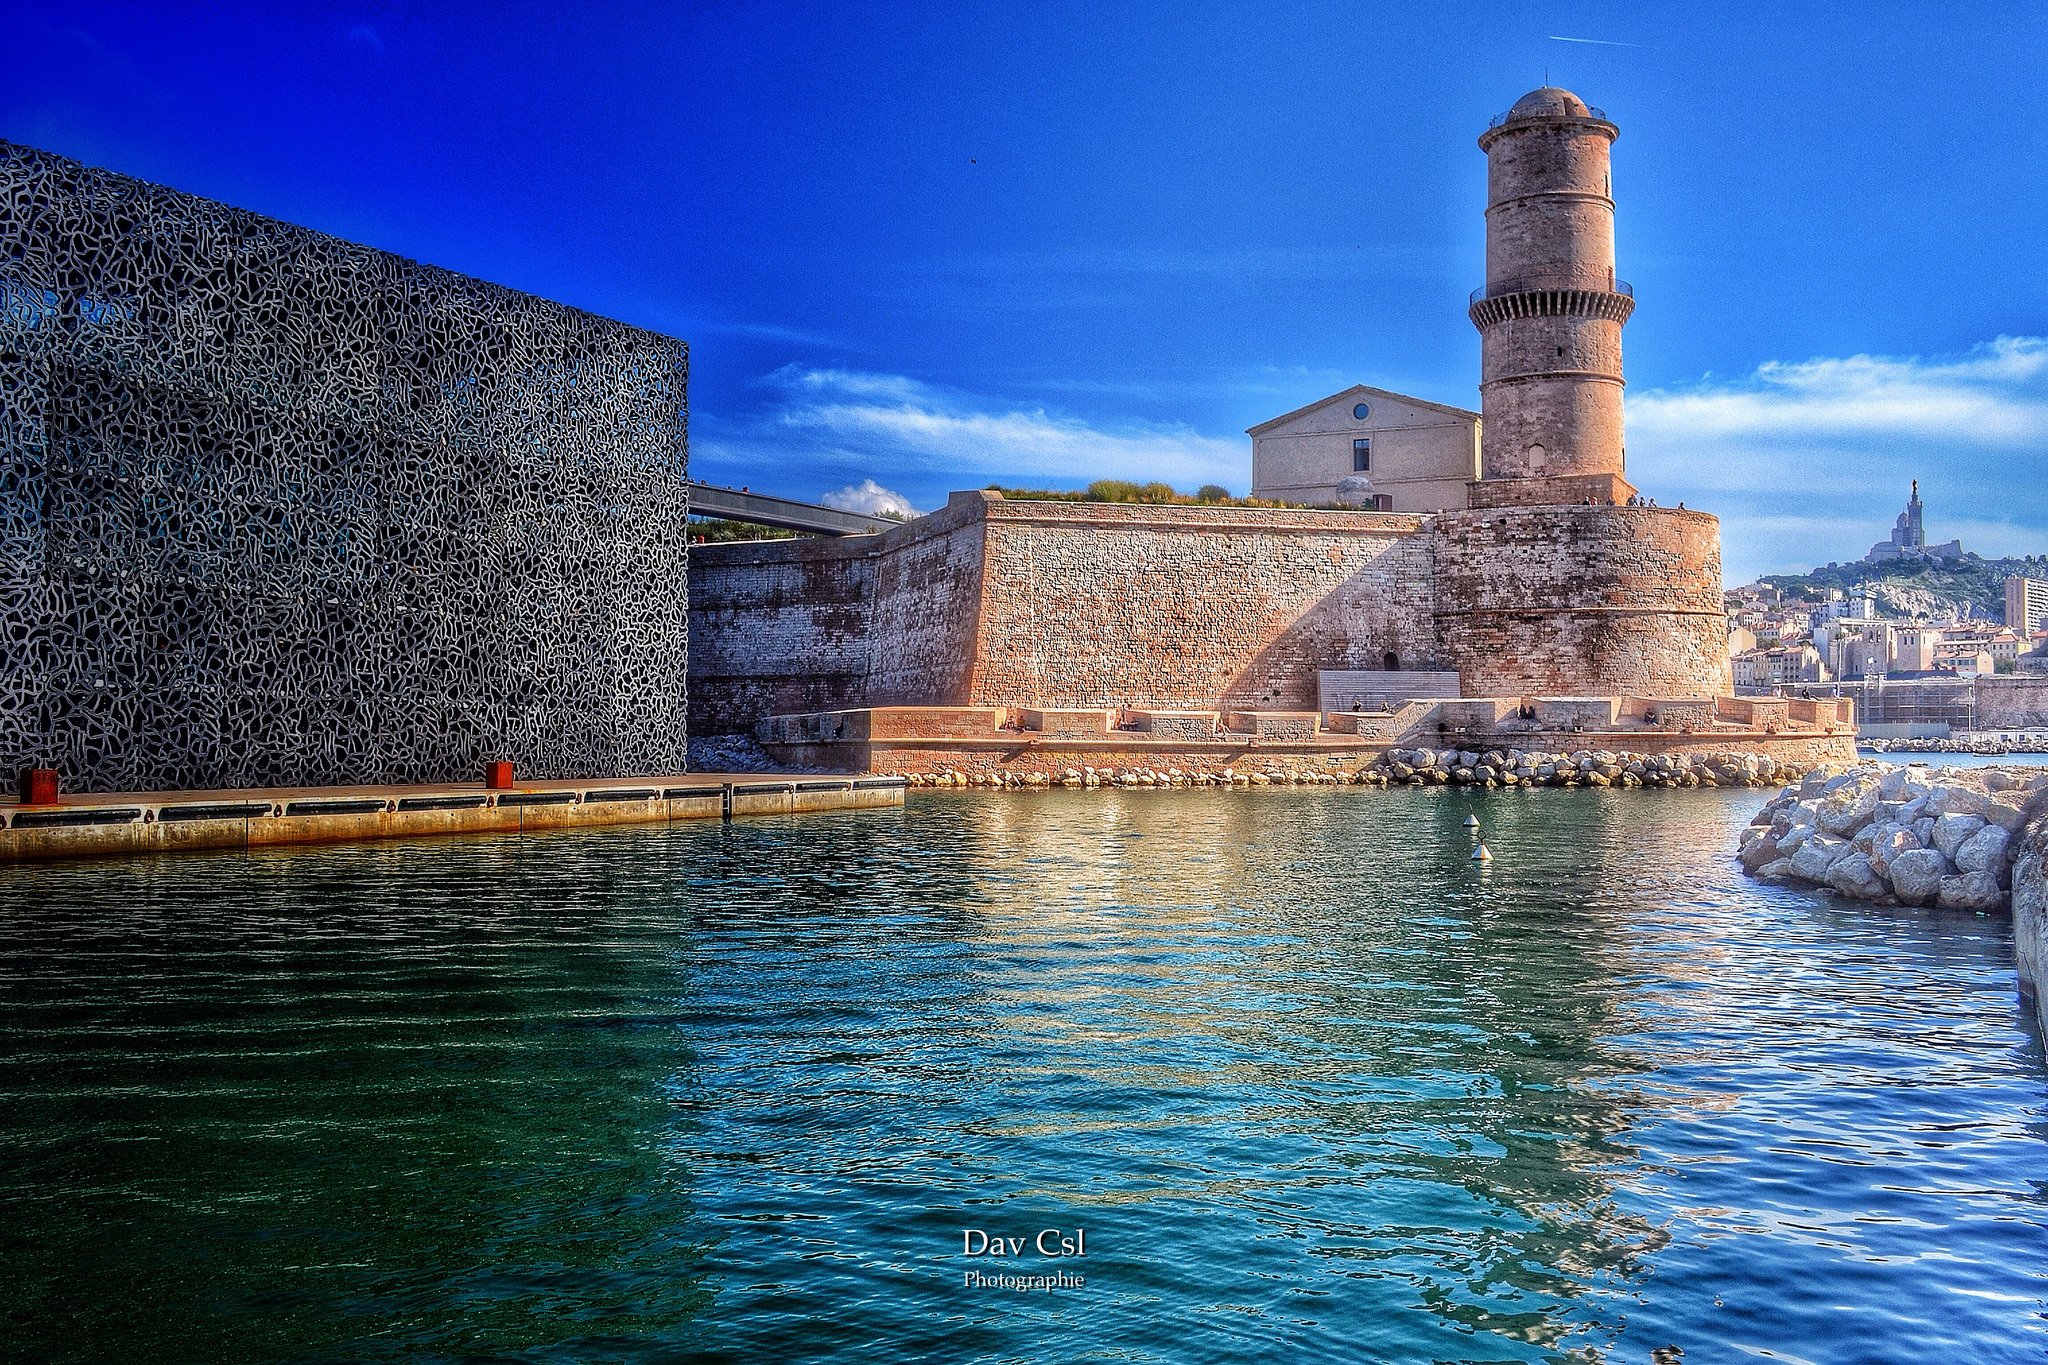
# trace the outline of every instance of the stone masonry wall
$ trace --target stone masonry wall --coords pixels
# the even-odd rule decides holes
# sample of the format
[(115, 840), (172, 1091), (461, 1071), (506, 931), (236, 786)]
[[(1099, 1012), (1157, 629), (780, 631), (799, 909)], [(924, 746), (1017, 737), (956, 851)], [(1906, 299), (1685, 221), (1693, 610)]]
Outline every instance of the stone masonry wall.
[(980, 643), (970, 704), (1315, 710), (1318, 670), (1381, 669), (1391, 652), (1402, 669), (1433, 669), (1440, 654), (1431, 614), (1432, 574), (1424, 518), (1406, 514), (991, 501)]
[(1319, 669), (1380, 669), (1391, 652), (1401, 668), (1433, 668), (1440, 657), (1433, 624), (1429, 541), (1415, 515), (1010, 501), (973, 491), (956, 495), (945, 509), (881, 536), (699, 546), (691, 553), (691, 729), (697, 735), (744, 733), (766, 716), (876, 705), (971, 705), (1315, 708)]
[(2007, 675), (1978, 678), (1974, 686), (1975, 724), (1978, 729), (2027, 729), (2048, 727), (2048, 677)]
[(877, 552), (869, 537), (855, 540), (804, 539), (693, 546), (688, 565), (689, 618), (689, 733), (697, 736), (746, 732), (761, 715), (834, 709), (864, 702)]
[(1456, 668), (1466, 697), (1629, 695), (1679, 700), (1729, 693), (1716, 520), (1703, 514), (1645, 508), (1515, 507), (1440, 515), (1011, 501), (981, 492), (957, 494), (945, 509), (881, 536), (698, 547), (691, 557), (691, 726), (696, 735), (747, 733), (764, 717), (874, 706), (987, 706), (1313, 711), (1322, 669)]
[(1447, 662), (1458, 670), (1466, 696), (1626, 694), (1672, 698), (1718, 696), (1732, 691), (1722, 604), (1718, 521), (1709, 515), (1672, 509), (1553, 506), (1500, 508), (1444, 514), (1433, 522), (1438, 626)]

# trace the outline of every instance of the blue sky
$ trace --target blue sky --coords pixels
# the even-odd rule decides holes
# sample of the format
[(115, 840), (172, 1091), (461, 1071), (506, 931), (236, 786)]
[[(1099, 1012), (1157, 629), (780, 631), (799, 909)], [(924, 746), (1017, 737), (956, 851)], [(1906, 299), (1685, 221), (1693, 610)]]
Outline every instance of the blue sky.
[(699, 477), (811, 498), (871, 480), (924, 509), (989, 480), (1069, 486), (1106, 476), (1248, 486), (1247, 426), (1356, 381), (1476, 407), (1477, 338), (1462, 310), (1482, 271), (1485, 121), (1549, 74), (1615, 118), (1619, 267), (1640, 298), (1626, 334), (1630, 475), (1652, 495), (1721, 513), (1730, 579), (1857, 555), (1886, 533), (1913, 476), (1922, 479), (1931, 535), (1987, 552), (2048, 552), (2048, 176), (2039, 131), (2048, 67), (2048, 11), (2038, 6), (1005, 5), (109, 4), (15, 0), (0, 134), (685, 337), (692, 343), (692, 462)]

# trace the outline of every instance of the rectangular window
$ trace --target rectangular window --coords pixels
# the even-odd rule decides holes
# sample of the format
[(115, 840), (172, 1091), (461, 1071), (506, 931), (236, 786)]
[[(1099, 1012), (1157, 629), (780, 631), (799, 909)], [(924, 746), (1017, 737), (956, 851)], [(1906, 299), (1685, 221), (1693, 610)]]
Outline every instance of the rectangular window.
[(1371, 467), (1371, 443), (1369, 439), (1362, 438), (1353, 440), (1353, 472), (1369, 472)]
[(1392, 505), (1393, 501), (1391, 495), (1383, 494), (1377, 494), (1374, 499), (1376, 511), (1385, 512), (1390, 512), (1394, 510)]

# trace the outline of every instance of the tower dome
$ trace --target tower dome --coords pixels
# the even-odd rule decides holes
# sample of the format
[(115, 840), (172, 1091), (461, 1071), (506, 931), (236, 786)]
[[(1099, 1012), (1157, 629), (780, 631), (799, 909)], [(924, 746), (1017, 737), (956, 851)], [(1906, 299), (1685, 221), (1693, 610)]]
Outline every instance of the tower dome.
[(1570, 117), (1583, 118), (1592, 116), (1589, 106), (1573, 93), (1560, 87), (1543, 86), (1530, 92), (1516, 101), (1509, 111), (1507, 121), (1529, 118), (1548, 117)]

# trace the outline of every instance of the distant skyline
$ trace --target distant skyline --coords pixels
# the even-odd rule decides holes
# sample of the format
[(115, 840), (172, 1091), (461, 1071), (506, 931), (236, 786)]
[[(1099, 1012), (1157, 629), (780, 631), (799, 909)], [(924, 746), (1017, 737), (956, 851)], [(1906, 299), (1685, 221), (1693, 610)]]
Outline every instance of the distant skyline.
[(0, 135), (677, 335), (692, 343), (691, 462), (698, 478), (856, 504), (896, 493), (921, 510), (988, 481), (1074, 486), (1102, 476), (1248, 488), (1251, 425), (1356, 382), (1476, 408), (1478, 348), (1464, 300), (1483, 272), (1484, 158), (1473, 143), (1488, 119), (1549, 76), (1615, 118), (1619, 271), (1640, 299), (1626, 334), (1629, 476), (1655, 498), (1720, 514), (1729, 582), (1862, 556), (1921, 480), (1929, 537), (1989, 554), (2048, 552), (2048, 290), (2038, 256), (2048, 181), (2034, 142), (2039, 90), (2048, 85), (2048, 19), (2035, 7), (1541, 7), (1347, 5), (896, 7), (317, 4), (174, 7), (27, 0), (15, 6)]

